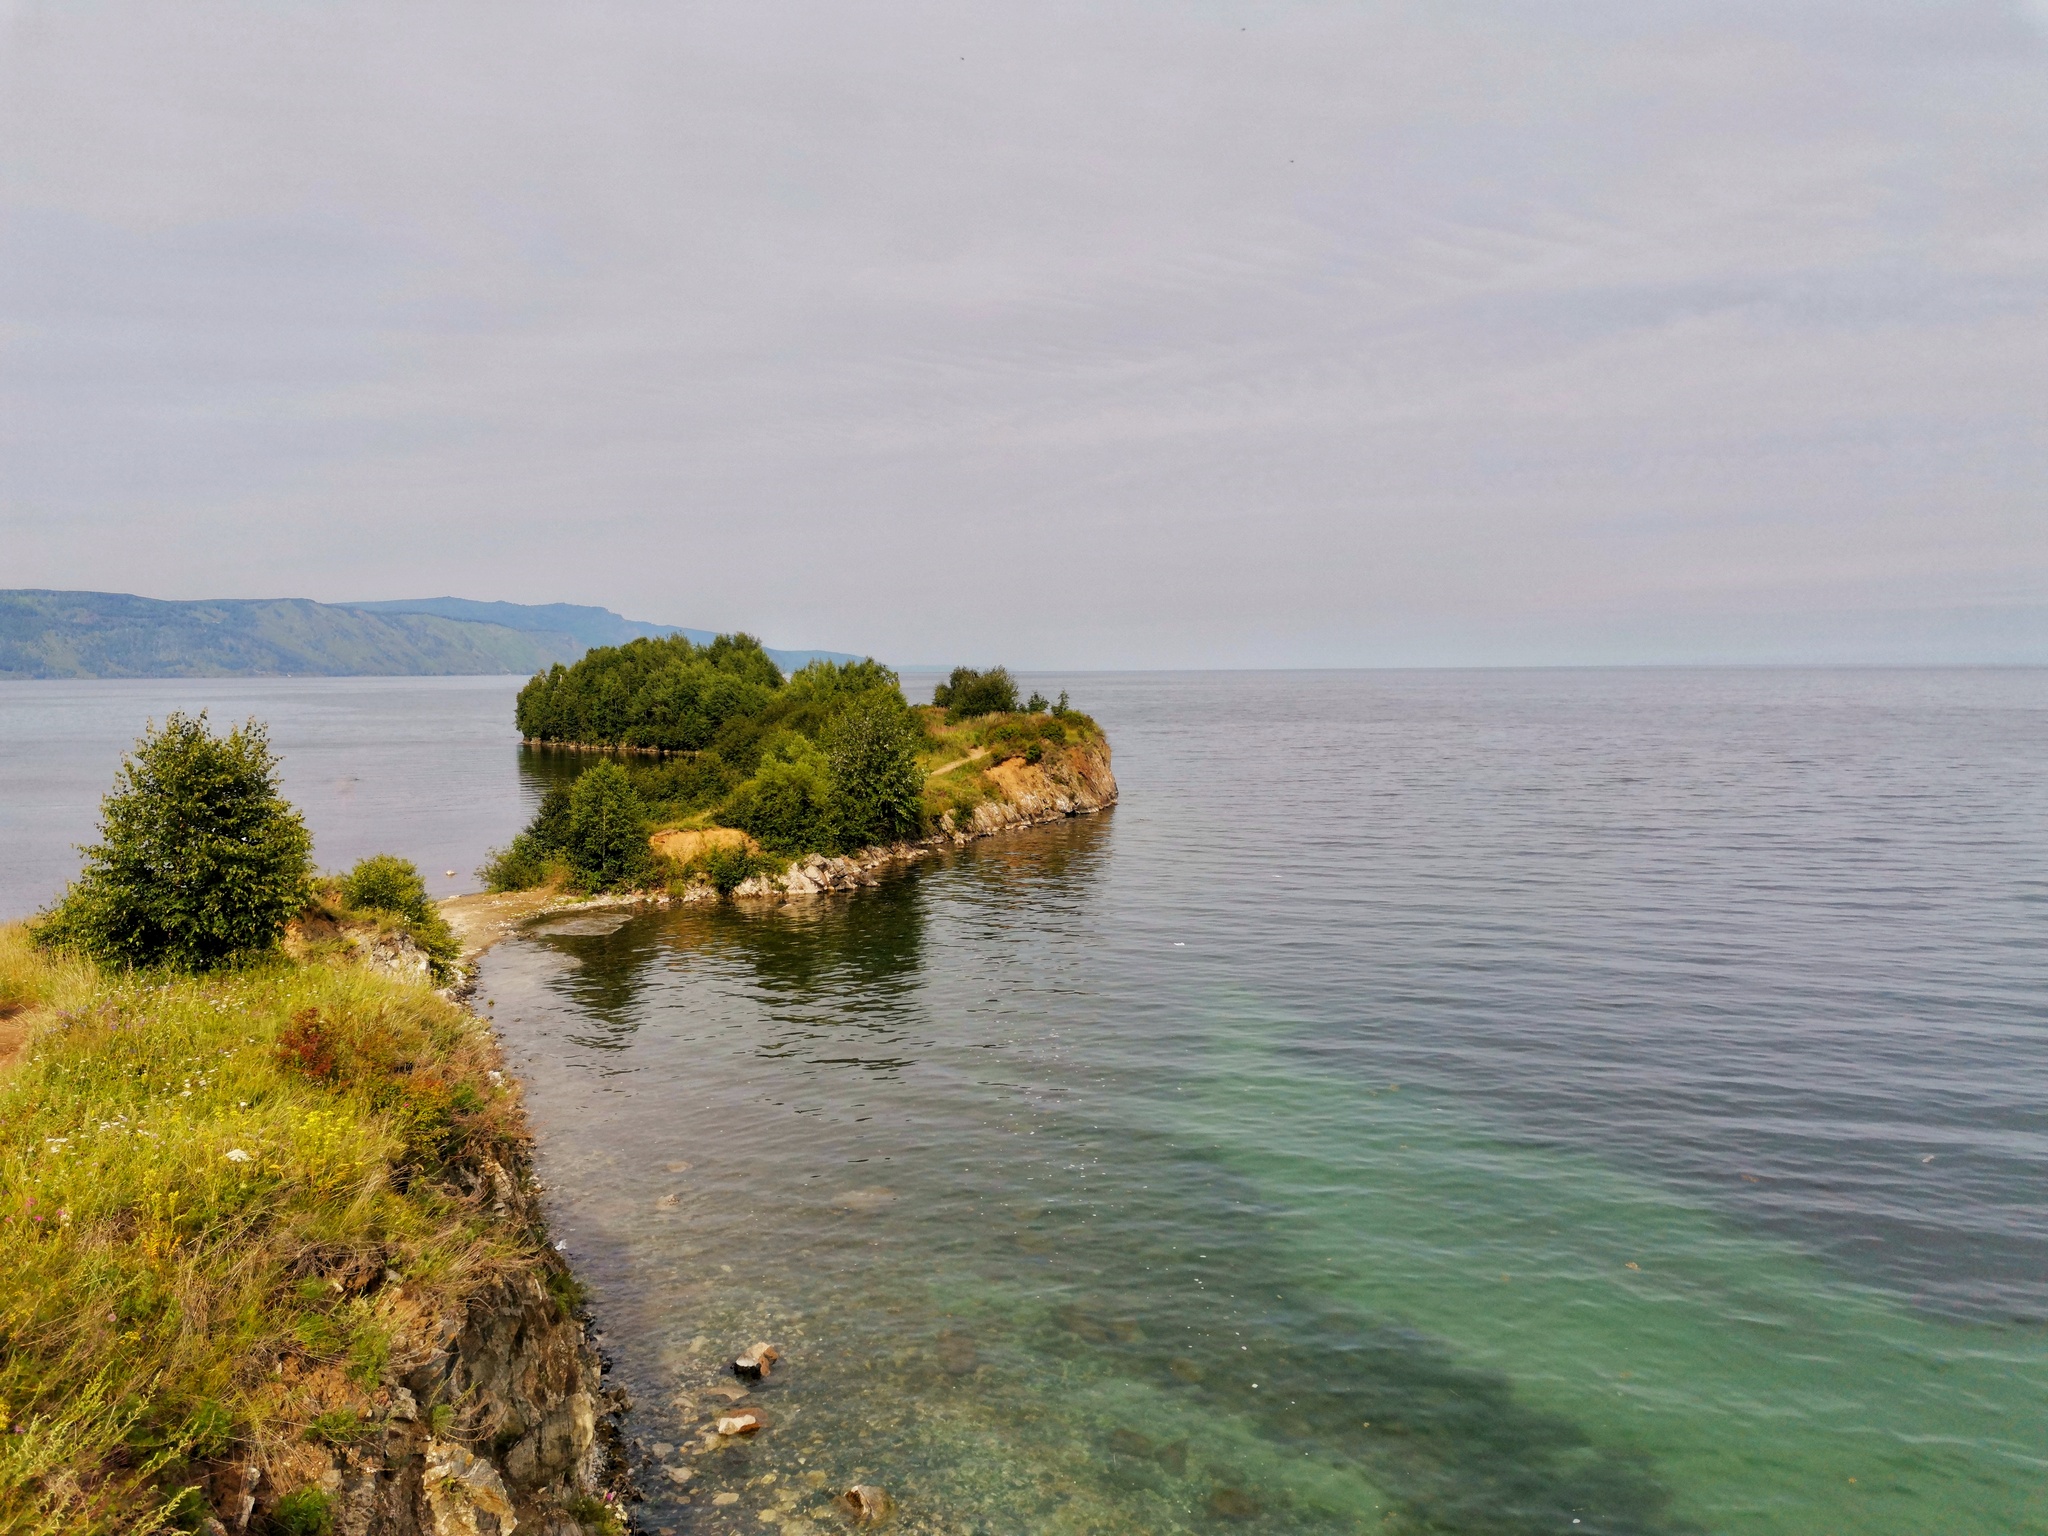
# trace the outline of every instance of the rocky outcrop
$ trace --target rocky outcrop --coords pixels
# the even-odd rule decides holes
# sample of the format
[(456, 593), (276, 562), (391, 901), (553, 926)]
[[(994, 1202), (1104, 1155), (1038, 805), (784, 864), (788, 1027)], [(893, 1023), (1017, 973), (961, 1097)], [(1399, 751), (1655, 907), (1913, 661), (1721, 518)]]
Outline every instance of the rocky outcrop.
[(375, 971), (402, 979), (426, 981), (432, 974), (432, 961), (427, 951), (401, 930), (385, 932), (352, 928), (344, 933), (345, 940), (356, 952), (361, 962)]
[(285, 1483), (322, 1491), (334, 1536), (588, 1536), (593, 1529), (616, 1529), (600, 1518), (593, 1526), (582, 1517), (607, 1508), (606, 1489), (624, 1480), (614, 1461), (611, 1420), (626, 1404), (600, 1386), (600, 1363), (579, 1321), (563, 1308), (535, 1269), (501, 1278), (472, 1299), (463, 1316), (442, 1319), (434, 1346), (378, 1395), (385, 1405), (373, 1436), (316, 1454), (325, 1465), (293, 1465), (288, 1474), (267, 1480), (258, 1467), (230, 1468), (214, 1496), (221, 1531), (267, 1529)]
[(606, 1487), (615, 1481), (609, 1419), (625, 1405), (600, 1387), (600, 1364), (579, 1322), (564, 1310), (535, 1272), (504, 1277), (472, 1300), (464, 1316), (442, 1320), (439, 1345), (380, 1395), (386, 1405), (373, 1437), (324, 1452), (325, 1466), (294, 1466), (288, 1479), (266, 1480), (256, 1468), (232, 1468), (236, 1487), (216, 1489), (215, 1507), (227, 1517), (222, 1530), (263, 1529), (278, 1504), (283, 1481), (323, 1491), (334, 1536), (588, 1536), (590, 1504), (604, 1508)]
[(1048, 754), (1035, 764), (1020, 756), (997, 762), (983, 772), (997, 793), (960, 817), (947, 813), (937, 833), (921, 841), (867, 849), (840, 858), (814, 854), (793, 862), (783, 873), (752, 876), (733, 890), (733, 896), (780, 899), (849, 890), (876, 883), (889, 868), (943, 848), (1011, 829), (1092, 813), (1114, 804), (1118, 793), (1106, 741), (1097, 740)]
[[(616, 1421), (628, 1406), (623, 1393), (602, 1386), (602, 1364), (581, 1320), (564, 1298), (575, 1293), (564, 1260), (546, 1244), (537, 1188), (522, 1154), (502, 1161), (490, 1158), (458, 1175), (461, 1196), (487, 1208), (495, 1220), (532, 1235), (531, 1256), (475, 1286), (455, 1313), (422, 1316), (398, 1338), (361, 1433), (338, 1445), (301, 1444), (271, 1464), (220, 1467), (209, 1491), (221, 1536), (281, 1527), (279, 1512), (287, 1494), (322, 1493), (333, 1536), (583, 1536), (622, 1529), (611, 1517), (628, 1488), (624, 1462), (617, 1452)], [(368, 1285), (404, 1283), (389, 1273)]]

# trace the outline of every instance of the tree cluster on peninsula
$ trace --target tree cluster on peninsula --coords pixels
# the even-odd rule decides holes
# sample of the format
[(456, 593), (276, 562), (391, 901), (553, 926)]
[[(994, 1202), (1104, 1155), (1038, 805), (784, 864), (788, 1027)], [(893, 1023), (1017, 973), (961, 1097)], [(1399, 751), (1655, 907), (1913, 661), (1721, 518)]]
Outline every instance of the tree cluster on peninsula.
[(494, 889), (525, 888), (559, 878), (586, 889), (618, 889), (651, 884), (663, 875), (647, 838), (654, 828), (732, 829), (746, 839), (709, 844), (698, 858), (699, 872), (726, 890), (763, 868), (809, 853), (844, 853), (919, 837), (987, 791), (977, 773), (945, 777), (946, 759), (982, 761), (1002, 750), (1036, 763), (1046, 747), (1098, 734), (1092, 720), (1035, 695), (1022, 706), (1007, 670), (957, 668), (926, 708), (907, 703), (895, 672), (870, 658), (855, 662), (814, 661), (786, 678), (754, 638), (735, 633), (700, 646), (680, 637), (631, 641), (536, 675), (519, 694), (515, 723), (532, 745), (612, 749), (571, 784), (549, 790), (531, 824), (482, 871)]

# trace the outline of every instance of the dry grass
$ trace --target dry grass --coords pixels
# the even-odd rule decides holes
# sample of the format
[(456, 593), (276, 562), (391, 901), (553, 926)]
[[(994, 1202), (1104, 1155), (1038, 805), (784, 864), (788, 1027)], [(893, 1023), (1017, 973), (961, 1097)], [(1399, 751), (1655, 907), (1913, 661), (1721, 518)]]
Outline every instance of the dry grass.
[(288, 963), (206, 978), (106, 974), (34, 951), (19, 928), (0, 929), (0, 1002), (27, 1043), (0, 1079), (0, 1461), (0, 1533), (147, 1532), (189, 1522), (208, 1463), (229, 1457), (266, 1463), (278, 1484), (319, 1464), (306, 1433), (320, 1415), (372, 1414), (389, 1374), (421, 1349), (431, 1324), (507, 1265), (531, 1261), (539, 1238), (490, 1218), (476, 1170), (517, 1155), (521, 1124), (515, 1095), (492, 1080), (497, 1054), (478, 1023), (428, 990), (339, 962)]

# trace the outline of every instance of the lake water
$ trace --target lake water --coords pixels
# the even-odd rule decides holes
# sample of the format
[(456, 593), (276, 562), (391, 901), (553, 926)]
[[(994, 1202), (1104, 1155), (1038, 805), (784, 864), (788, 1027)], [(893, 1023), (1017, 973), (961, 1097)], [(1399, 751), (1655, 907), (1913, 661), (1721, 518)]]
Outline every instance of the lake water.
[(525, 678), (322, 678), (0, 681), (0, 904), (0, 920), (23, 917), (45, 906), (78, 871), (75, 846), (94, 840), (99, 801), (143, 728), (173, 711), (206, 712), (218, 730), (255, 716), (269, 724), (285, 788), (315, 834), (315, 858), (326, 868), (344, 868), (366, 854), (391, 850), (416, 860), (437, 896), (477, 888), (474, 871), (490, 848), (508, 842), (531, 812), (532, 786), (523, 776), (512, 704)]
[[(2048, 672), (1660, 671), (1029, 678), (1071, 692), (1111, 730), (1124, 803), (1106, 815), (981, 842), (860, 895), (785, 907), (572, 917), (492, 951), (481, 993), (527, 1086), (556, 1228), (592, 1289), (618, 1371), (633, 1391), (644, 1526), (687, 1534), (826, 1527), (826, 1493), (858, 1478), (890, 1489), (905, 1532), (2048, 1532)], [(294, 789), (354, 775), (389, 830), (312, 805), (321, 847), (456, 847), (435, 806), (457, 808), (477, 851), (516, 827), (537, 786), (485, 708), (487, 685), (389, 684), (341, 730), (270, 694)], [(720, 1363), (758, 1338), (781, 1345), (787, 1365), (745, 1400), (771, 1419), (759, 1437), (705, 1449), (706, 1416), (739, 1387)], [(9, 781), (35, 780), (9, 730)]]

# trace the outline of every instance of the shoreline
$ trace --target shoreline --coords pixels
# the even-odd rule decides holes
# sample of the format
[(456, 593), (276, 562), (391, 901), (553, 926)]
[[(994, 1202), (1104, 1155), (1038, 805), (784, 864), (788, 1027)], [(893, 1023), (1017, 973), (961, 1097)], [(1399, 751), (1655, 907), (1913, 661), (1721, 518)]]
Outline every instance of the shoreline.
[[(36, 949), (20, 924), (0, 927), (1, 1016), (17, 1049), (0, 1066), (20, 1210), (56, 1219), (8, 1248), (14, 1386), (5, 1424), (41, 1473), (0, 1493), (0, 1520), (26, 1513), (36, 1529), (155, 1528), (173, 1493), (186, 1528), (211, 1536), (319, 1528), (360, 1536), (623, 1535), (632, 1482), (619, 1431), (629, 1400), (606, 1381), (580, 1285), (547, 1228), (521, 1081), (509, 1071), (495, 1027), (472, 1007), (473, 959), (435, 989), (410, 938), (329, 925), (310, 939), (301, 931), (249, 970), (142, 979)], [(95, 1397), (73, 1401), (81, 1370), (125, 1387), (170, 1453), (155, 1466), (126, 1453), (132, 1425)], [(128, 1329), (77, 1328), (76, 1308), (98, 1317), (103, 1295), (108, 1316), (129, 1307)], [(210, 1320), (211, 1344), (186, 1337), (193, 1316)], [(187, 1422), (194, 1393), (212, 1403), (198, 1429)]]
[[(890, 870), (991, 836), (1109, 810), (1117, 804), (1119, 793), (1106, 744), (1080, 754), (1080, 765), (1059, 768), (1057, 778), (1019, 758), (1003, 761), (987, 771), (1004, 798), (980, 802), (967, 817), (943, 816), (939, 831), (911, 841), (868, 847), (846, 855), (806, 854), (793, 859), (781, 873), (751, 876), (726, 894), (743, 901), (775, 901), (849, 891), (876, 884)], [(681, 887), (581, 895), (554, 886), (503, 892), (469, 892), (442, 899), (436, 904), (464, 946), (460, 963), (466, 967), (523, 924), (556, 912), (609, 907), (690, 904), (721, 899), (721, 893), (701, 877)], [(649, 840), (658, 845), (659, 838), (672, 834), (656, 831)]]

